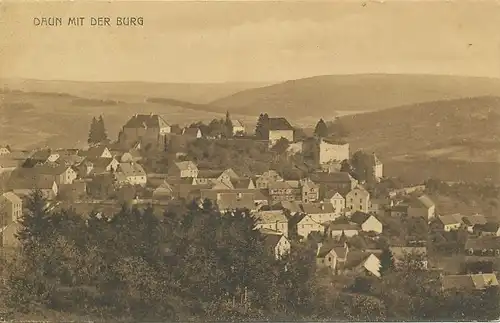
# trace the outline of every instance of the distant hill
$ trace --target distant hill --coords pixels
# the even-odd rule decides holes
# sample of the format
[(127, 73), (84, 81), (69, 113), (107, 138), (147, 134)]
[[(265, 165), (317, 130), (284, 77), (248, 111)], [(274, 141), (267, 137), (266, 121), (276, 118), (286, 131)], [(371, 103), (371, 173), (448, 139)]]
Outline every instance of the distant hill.
[[(354, 148), (361, 148), (374, 150), (392, 158), (400, 158), (423, 154), (428, 157), (457, 157), (457, 153), (464, 154), (464, 160), (473, 160), (474, 156), (466, 156), (468, 151), (492, 150), (500, 149), (500, 97), (480, 97), (437, 101), (410, 105), (367, 113), (340, 117), (343, 123), (350, 132), (349, 141)], [(497, 158), (499, 155), (494, 155), (489, 158)], [(488, 156), (478, 156), (476, 158), (484, 158)]]
[[(29, 148), (44, 145), (48, 145), (55, 148), (62, 147), (80, 147), (86, 143), (91, 119), (95, 116), (103, 115), (109, 138), (114, 140), (125, 122), (133, 115), (137, 113), (152, 113), (161, 115), (171, 124), (187, 125), (194, 122), (201, 121), (208, 122), (214, 118), (224, 118), (224, 113), (211, 112), (202, 104), (197, 104), (171, 99), (145, 99), (140, 102), (127, 102), (119, 100), (90, 98), (59, 92), (26, 92), (18, 90), (0, 90), (0, 145), (9, 144), (17, 149)], [(246, 124), (254, 121), (255, 117), (248, 117), (232, 114), (232, 116), (241, 120)]]
[(370, 111), (424, 102), (480, 96), (500, 96), (500, 79), (472, 77), (421, 75), (362, 74), (358, 75), (320, 76), (289, 81), (259, 88), (248, 89), (213, 101), (209, 104), (237, 113), (255, 115), (266, 112), (272, 115), (285, 115), (291, 118), (318, 117), (329, 118), (334, 117), (337, 112)]
[(130, 102), (140, 102), (149, 97), (164, 97), (182, 101), (187, 101), (200, 104), (209, 102), (221, 97), (224, 97), (246, 89), (267, 85), (262, 83), (237, 83), (239, 82), (197, 84), (199, 83), (164, 83), (142, 82), (88, 82), (66, 81), (54, 81), (22, 79), (0, 79), (0, 88), (8, 88), (14, 90), (21, 90), (27, 92), (40, 92), (63, 93), (91, 99), (116, 100)]

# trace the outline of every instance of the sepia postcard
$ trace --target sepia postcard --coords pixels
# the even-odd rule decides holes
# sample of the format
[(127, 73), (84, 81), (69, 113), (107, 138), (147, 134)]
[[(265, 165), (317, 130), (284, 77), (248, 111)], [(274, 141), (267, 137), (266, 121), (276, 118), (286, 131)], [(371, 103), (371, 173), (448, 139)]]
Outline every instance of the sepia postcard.
[(393, 1), (0, 1), (0, 322), (186, 322), (437, 321), (494, 321), (500, 319), (500, 1)]

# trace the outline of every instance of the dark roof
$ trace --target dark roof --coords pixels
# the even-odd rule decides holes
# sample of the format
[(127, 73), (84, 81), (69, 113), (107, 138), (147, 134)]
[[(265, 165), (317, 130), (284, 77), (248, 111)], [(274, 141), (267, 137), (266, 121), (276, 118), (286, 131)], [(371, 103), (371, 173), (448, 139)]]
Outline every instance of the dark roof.
[(252, 180), (252, 179), (247, 178), (249, 179), (242, 178), (244, 179), (232, 179), (231, 182), (232, 183), (234, 188), (248, 189)]
[(30, 159), (34, 160), (45, 161), (49, 158), (51, 154), (51, 150), (49, 149), (42, 149), (44, 150), (39, 150), (34, 152), (30, 157)]
[(426, 195), (422, 195), (421, 197), (415, 198), (411, 200), (410, 205), (411, 207), (420, 208), (424, 207), (429, 209), (435, 205), (433, 201), (427, 196)]
[(223, 174), (224, 170), (214, 170), (206, 169), (202, 169), (198, 171), (198, 178), (204, 178), (215, 179), (222, 175), (222, 172)]
[(80, 155), (85, 156), (91, 158), (97, 158), (101, 157), (104, 152), (107, 148), (107, 147), (103, 145), (98, 145), (100, 146), (95, 146), (91, 147), (86, 151), (82, 151), (81, 150)]
[(327, 228), (332, 231), (337, 230), (359, 230), (361, 229), (358, 224), (352, 223), (338, 223), (328, 222), (327, 224)]
[(480, 237), (478, 238), (470, 238), (466, 241), (465, 248), (465, 249), (482, 250), (496, 249), (500, 249), (500, 237)]
[(462, 223), (462, 217), (464, 217), (460, 214), (448, 214), (450, 215), (446, 215), (438, 216), (438, 218), (444, 226), (445, 225), (450, 225), (455, 224)]
[(309, 214), (316, 214), (333, 213), (335, 210), (332, 204), (330, 203), (302, 203), (300, 206), (304, 213)]
[(40, 174), (49, 175), (59, 175), (64, 173), (70, 167), (65, 165), (60, 165), (54, 164), (56, 165), (46, 165), (35, 167), (34, 170)]
[(477, 231), (485, 232), (494, 233), (498, 231), (500, 227), (500, 224), (492, 222), (488, 222), (484, 224), (478, 224), (474, 225), (474, 230), (479, 230)]
[(360, 225), (364, 223), (367, 219), (371, 217), (371, 215), (363, 212), (357, 211), (355, 213), (351, 215), (350, 220), (352, 222), (356, 223)]
[(462, 220), (466, 225), (473, 226), (477, 224), (486, 224), (487, 222), (487, 220), (485, 216), (480, 214), (474, 214), (476, 215), (464, 216)]
[(345, 257), (347, 253), (347, 249), (342, 243), (334, 242), (327, 242), (322, 245), (321, 246), (319, 251), (317, 255), (317, 258), (323, 258), (329, 253), (333, 250), (334, 250), (338, 257), (342, 258), (346, 258)]
[(163, 127), (168, 125), (165, 120), (161, 117), (157, 115), (152, 114), (148, 115), (144, 115), (140, 114), (139, 115), (135, 115), (125, 124), (124, 128), (142, 128), (146, 127), (151, 128), (158, 128)]
[(253, 193), (245, 193), (241, 194), (235, 193), (218, 193), (217, 204), (220, 210), (250, 209), (249, 210), (254, 209), (255, 205), (253, 197), (254, 197)]
[(280, 117), (278, 118), (269, 118), (268, 121), (268, 129), (271, 130), (294, 130), (294, 129), (291, 125), (286, 118)]
[(353, 178), (352, 177), (349, 173), (345, 172), (334, 172), (330, 173), (316, 173), (312, 174), (311, 178), (314, 182), (331, 183), (348, 183), (352, 182)]
[(283, 234), (277, 232), (275, 233), (270, 233), (269, 231), (265, 230), (260, 230), (264, 237), (264, 243), (266, 247), (274, 248), (276, 246), (283, 236)]
[(184, 137), (185, 136), (192, 137), (197, 137), (198, 135), (198, 133), (199, 131), (201, 135), (201, 130), (198, 128), (185, 128), (183, 132)]

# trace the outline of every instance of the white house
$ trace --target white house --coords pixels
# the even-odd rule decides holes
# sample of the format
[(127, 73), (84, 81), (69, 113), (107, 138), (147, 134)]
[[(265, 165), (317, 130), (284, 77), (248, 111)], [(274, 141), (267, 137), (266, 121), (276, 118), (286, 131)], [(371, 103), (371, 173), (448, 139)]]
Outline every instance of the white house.
[(120, 163), (117, 170), (116, 175), (117, 180), (121, 183), (128, 183), (132, 185), (136, 185), (145, 186), (147, 182), (147, 177), (146, 173), (141, 165), (134, 162), (128, 163)]
[(419, 197), (412, 199), (408, 207), (408, 216), (413, 217), (421, 217), (430, 222), (435, 216), (435, 204), (427, 195), (423, 195)]
[(346, 196), (346, 212), (351, 213), (358, 211), (368, 213), (370, 209), (370, 195), (368, 191), (361, 186), (357, 186), (349, 192)]
[(276, 231), (282, 233), (286, 237), (288, 237), (288, 220), (283, 210), (273, 210), (269, 211), (260, 211), (255, 214), (256, 222), (256, 229), (268, 229)]
[(383, 224), (374, 216), (373, 215), (358, 211), (351, 215), (350, 220), (350, 221), (359, 225), (360, 225), (362, 231), (367, 232), (374, 232), (378, 234), (381, 234), (383, 229)]
[(274, 255), (276, 259), (279, 259), (290, 252), (291, 247), (290, 243), (286, 237), (281, 233), (276, 231), (265, 229), (261, 229), (260, 231), (264, 236), (264, 243), (266, 248), (270, 253)]
[(340, 215), (344, 213), (346, 205), (345, 203), (345, 199), (339, 192), (335, 192), (333, 193), (328, 195), (325, 199), (325, 201), (327, 201), (333, 205), (334, 211), (337, 215)]

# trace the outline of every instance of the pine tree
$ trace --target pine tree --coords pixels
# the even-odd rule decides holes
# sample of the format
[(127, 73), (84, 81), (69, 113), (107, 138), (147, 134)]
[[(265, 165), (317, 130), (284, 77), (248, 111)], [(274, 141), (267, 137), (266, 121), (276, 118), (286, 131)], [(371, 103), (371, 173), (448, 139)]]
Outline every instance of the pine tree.
[(233, 125), (230, 116), (229, 111), (226, 112), (226, 117), (224, 123), (224, 127), (226, 139), (233, 136)]
[(88, 141), (89, 144), (96, 144), (99, 142), (98, 133), (98, 122), (96, 118), (94, 117), (93, 116), (92, 121), (90, 127)]
[(328, 136), (328, 130), (326, 125), (323, 119), (320, 119), (316, 125), (314, 132), (314, 135), (320, 138), (323, 138)]
[(382, 276), (384, 275), (391, 270), (394, 269), (394, 261), (392, 253), (389, 248), (384, 248), (380, 256), (380, 273)]
[(269, 118), (267, 113), (263, 114), (261, 113), (258, 119), (255, 131), (255, 135), (258, 139), (267, 140), (268, 138), (268, 128)]
[(97, 130), (99, 143), (105, 142), (108, 139), (106, 130), (104, 122), (102, 115), (100, 115), (97, 124)]

